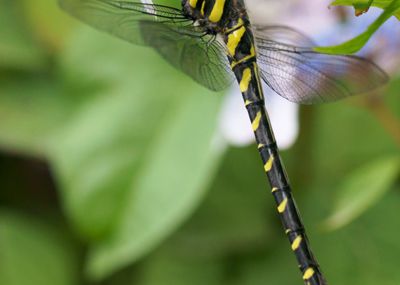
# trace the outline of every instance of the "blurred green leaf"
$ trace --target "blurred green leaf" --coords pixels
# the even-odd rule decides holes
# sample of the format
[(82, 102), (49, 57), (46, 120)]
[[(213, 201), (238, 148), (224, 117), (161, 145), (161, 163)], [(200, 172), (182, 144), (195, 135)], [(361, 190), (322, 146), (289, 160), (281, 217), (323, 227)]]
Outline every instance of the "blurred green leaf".
[(367, 12), (371, 6), (374, 1), (375, 0), (368, 0), (368, 2), (366, 3), (354, 3), (353, 5), (355, 9), (355, 12), (357, 16), (361, 15)]
[[(361, 165), (369, 163), (371, 157), (387, 157), (398, 151), (398, 146), (376, 117), (367, 109), (358, 105), (358, 100), (363, 100), (362, 96), (353, 98), (332, 104), (325, 104), (313, 109), (315, 113), (314, 116), (305, 127), (310, 128), (312, 136), (309, 140), (309, 148), (312, 149), (311, 158), (313, 163), (309, 170), (312, 176), (312, 179), (305, 181), (306, 185), (310, 184), (315, 185), (319, 190), (312, 194), (320, 197), (320, 199), (327, 202), (325, 207), (331, 205), (329, 202), (335, 199), (335, 195), (337, 186), (337, 182), (357, 168)], [(398, 94), (399, 82), (391, 81), (388, 88), (391, 92), (384, 95), (388, 106), (399, 111), (400, 101)], [(400, 112), (394, 114), (399, 117)]]
[(60, 125), (64, 123), (74, 106), (70, 99), (62, 94), (62, 90), (59, 85), (55, 80), (47, 80), (40, 76), (19, 75), (18, 78), (3, 77), (0, 81), (0, 144), (3, 148), (25, 153), (43, 156), (47, 154), (48, 149), (51, 139), (50, 134), (58, 129)]
[[(140, 258), (163, 240), (191, 213), (201, 199), (216, 170), (221, 154), (213, 143), (221, 96), (199, 86), (186, 76), (172, 68), (150, 49), (131, 46), (121, 41), (86, 28), (79, 31), (66, 48), (62, 61), (62, 71), (69, 85), (84, 84), (96, 94), (89, 97), (69, 120), (61, 125), (51, 144), (50, 156), (61, 187), (64, 205), (70, 219), (79, 233), (94, 242), (88, 267), (90, 278), (101, 278)], [(80, 97), (79, 92), (72, 95)]]
[[(221, 153), (212, 143), (217, 124), (217, 117), (221, 96), (199, 86), (190, 79), (172, 68), (150, 49), (135, 47), (86, 27), (74, 35), (59, 58), (60, 72), (50, 77), (43, 76), (7, 77), (2, 83), (0, 102), (0, 143), (5, 147), (47, 157), (55, 170), (57, 182), (61, 189), (62, 201), (68, 217), (77, 231), (88, 240), (97, 242), (90, 269), (92, 276), (103, 276), (138, 258), (155, 246), (177, 227), (191, 212), (200, 200), (217, 166)], [(142, 230), (144, 219), (157, 226)], [(139, 233), (136, 239), (132, 239), (131, 230)], [(161, 213), (157, 212), (161, 203), (165, 207)], [(103, 253), (111, 252), (109, 260)]]
[[(141, 175), (130, 187), (130, 194), (127, 198), (120, 220), (111, 236), (98, 244), (92, 252), (89, 267), (89, 272), (92, 277), (98, 278), (110, 273), (124, 265), (136, 260), (156, 246), (182, 222), (193, 210), (203, 196), (208, 184), (214, 173), (220, 156), (219, 151), (213, 146), (212, 141), (215, 130), (216, 113), (218, 106), (218, 98), (203, 96), (189, 96), (182, 101), (178, 109), (171, 111), (171, 116), (159, 134), (155, 134), (155, 138), (147, 152), (145, 161), (139, 171)], [(206, 117), (202, 115), (208, 113)]]
[[(281, 234), (281, 226), (277, 222), (274, 203), (268, 187), (256, 147), (252, 145), (245, 148), (239, 148), (230, 149), (227, 153), (206, 198), (200, 207), (180, 231), (176, 235), (176, 245), (173, 251), (194, 257), (219, 258), (244, 252), (256, 251), (270, 243), (276, 233)], [(193, 252), (193, 248), (198, 249)]]
[[(140, 263), (141, 285), (188, 284), (241, 284), (243, 280), (240, 275), (242, 271), (238, 263), (261, 254), (268, 254), (266, 248), (279, 249), (280, 252), (292, 257), (277, 215), (275, 211), (275, 205), (265, 180), (265, 176), (256, 147), (253, 145), (245, 148), (231, 148), (225, 155), (222, 164), (206, 198), (192, 217), (161, 246), (149, 255)], [(277, 259), (276, 250), (271, 253), (271, 259)], [(294, 258), (292, 270), (298, 276)], [(288, 271), (287, 266), (282, 266), (281, 271)], [(281, 264), (271, 268), (277, 271)], [(268, 269), (264, 268), (264, 272)]]
[[(398, 269), (398, 231), (400, 224), (397, 213), (400, 201), (397, 191), (392, 191), (383, 197), (382, 201), (355, 222), (340, 230), (323, 234), (314, 230), (311, 224), (306, 222), (310, 219), (305, 219), (308, 235), (314, 252), (329, 283), (345, 285), (359, 284), (368, 285), (380, 284), (391, 285), (400, 284), (400, 273)], [(293, 253), (287, 249), (287, 242), (282, 234), (282, 240), (275, 242), (271, 251), (261, 251), (257, 254), (236, 256), (233, 273), (235, 274), (234, 281), (226, 284), (240, 285), (287, 284), (301, 284), (301, 282)], [(314, 195), (307, 195), (307, 207), (300, 207), (310, 213), (308, 217), (312, 218), (317, 215), (318, 204), (329, 205), (330, 199), (315, 199)], [(323, 188), (316, 188), (314, 194)]]
[(151, 255), (151, 258), (145, 261), (141, 274), (140, 285), (185, 285), (189, 284), (194, 285), (215, 285), (224, 284), (225, 276), (225, 267), (222, 260), (195, 259), (182, 256), (170, 247), (163, 247), (154, 254)]
[[(333, 232), (325, 232), (317, 231), (314, 225), (322, 219), (330, 214), (333, 202), (337, 200), (337, 193), (338, 182), (351, 173), (361, 165), (371, 163), (371, 157), (388, 157), (399, 152), (398, 146), (390, 135), (371, 112), (357, 104), (361, 100), (366, 100), (361, 96), (331, 104), (327, 104), (316, 107), (302, 109), (311, 113), (307, 119), (302, 121), (303, 132), (301, 138), (305, 131), (311, 134), (307, 147), (299, 149), (301, 155), (297, 157), (296, 165), (306, 169), (307, 174), (301, 180), (304, 188), (298, 188), (295, 183), (292, 188), (305, 194), (299, 204), (300, 210), (308, 232), (312, 247), (327, 277), (329, 283), (346, 285), (357, 284), (372, 285), (378, 283), (388, 285), (400, 284), (400, 274), (396, 268), (398, 251), (393, 249), (398, 248), (397, 238), (400, 222), (396, 214), (399, 203), (398, 186), (384, 195), (382, 199), (357, 219), (345, 227)], [(396, 116), (400, 116), (400, 99), (398, 92), (399, 82), (391, 81), (388, 87), (389, 92), (382, 95)], [(264, 277), (264, 282), (270, 276), (275, 276), (274, 272), (269, 271), (263, 274), (259, 265), (260, 271), (249, 273), (249, 278), (254, 277), (257, 273)], [(245, 282), (241, 284), (263, 284), (262, 282)], [(293, 172), (287, 171), (293, 182)], [(281, 262), (285, 266), (283, 261), (274, 259), (270, 262)]]
[(400, 157), (396, 156), (392, 156), (384, 158), (380, 158), (376, 161), (372, 161), (366, 165), (357, 169), (344, 180), (341, 188), (338, 192), (337, 200), (332, 214), (324, 223), (326, 228), (330, 230), (335, 230), (349, 223), (359, 216), (370, 207), (379, 200), (380, 197), (389, 190), (400, 174)]
[(29, 32), (28, 26), (22, 16), (22, 10), (18, 2), (19, 1), (0, 0), (0, 68), (8, 68), (34, 70), (42, 68), (45, 64), (45, 58), (43, 52), (34, 40), (32, 36)]
[(46, 47), (46, 49), (53, 52), (58, 50), (63, 46), (76, 22), (59, 8), (57, 0), (37, 0), (33, 1), (27, 0), (20, 0), (21, 4), (24, 7), (25, 19), (29, 23), (32, 34)]
[(76, 285), (78, 281), (78, 276), (77, 257), (71, 242), (56, 227), (48, 225), (32, 217), (14, 213), (3, 209), (0, 213), (0, 284), (5, 285), (24, 285), (28, 284), (33, 285)]
[(380, 27), (383, 24), (400, 9), (400, 0), (394, 0), (390, 5), (386, 7), (383, 13), (369, 26), (365, 32), (354, 38), (346, 42), (336, 46), (320, 47), (315, 47), (314, 50), (318, 52), (330, 54), (350, 54), (355, 53), (361, 49), (368, 41), (371, 37)]

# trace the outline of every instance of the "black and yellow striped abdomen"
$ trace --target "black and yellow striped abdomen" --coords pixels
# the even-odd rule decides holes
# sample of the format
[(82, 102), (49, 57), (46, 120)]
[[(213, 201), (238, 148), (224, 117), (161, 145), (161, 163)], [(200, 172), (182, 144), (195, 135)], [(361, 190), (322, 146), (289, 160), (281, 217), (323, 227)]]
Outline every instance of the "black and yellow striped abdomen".
[(271, 187), (272, 194), (275, 200), (278, 212), (287, 236), (297, 259), (305, 284), (310, 285), (325, 285), (327, 284), (321, 272), (318, 264), (311, 251), (307, 237), (294, 200), (291, 193), (291, 189), (289, 183), (277, 146), (264, 104), (264, 97), (260, 81), (259, 71), (256, 59), (256, 52), (254, 47), (253, 36), (249, 27), (245, 24), (247, 20), (239, 19), (237, 23), (232, 27), (228, 28), (223, 37), (227, 47), (228, 57), (233, 71), (239, 84), (243, 99), (250, 118), (253, 131), (258, 145), (258, 149)]
[(303, 279), (306, 285), (323, 285), (327, 284), (310, 249), (307, 237), (294, 200), (291, 194), (291, 189), (277, 146), (264, 104), (264, 99), (256, 57), (256, 50), (250, 24), (242, 2), (238, 0), (185, 0), (184, 10), (203, 26), (213, 33), (221, 35), (226, 47), (226, 51), (230, 66), (238, 82), (246, 108), (248, 112), (257, 143), (259, 152), (266, 172), (283, 226), (292, 248), (296, 256)]

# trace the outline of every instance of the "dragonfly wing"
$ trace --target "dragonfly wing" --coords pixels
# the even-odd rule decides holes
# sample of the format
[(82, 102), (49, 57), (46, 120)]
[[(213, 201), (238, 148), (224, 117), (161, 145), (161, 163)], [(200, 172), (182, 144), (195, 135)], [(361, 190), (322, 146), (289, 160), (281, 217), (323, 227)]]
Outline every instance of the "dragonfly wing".
[(147, 4), (139, 2), (112, 0), (59, 0), (60, 6), (66, 11), (73, 16), (100, 30), (105, 31), (120, 38), (135, 44), (143, 44), (143, 40), (140, 35), (139, 21), (146, 20), (157, 22), (170, 22), (179, 25), (190, 23), (182, 14), (181, 10), (161, 5)]
[(299, 31), (292, 28), (286, 26), (274, 25), (256, 25), (251, 26), (253, 32), (256, 38), (267, 40), (272, 40), (284, 44), (296, 46), (301, 47), (306, 47), (310, 48), (316, 46), (313, 40), (306, 35)]
[(212, 90), (218, 91), (227, 87), (232, 81), (233, 76), (230, 71), (223, 46), (211, 36), (207, 36), (201, 27), (195, 27), (192, 21), (186, 18), (180, 10), (162, 5), (146, 4), (140, 2), (112, 0), (59, 0), (62, 8), (75, 17), (98, 29), (109, 33), (132, 43), (151, 46), (175, 67), (183, 71), (199, 83)]
[(262, 36), (260, 32), (256, 32), (257, 60), (260, 67), (262, 79), (277, 93), (292, 102), (307, 104), (335, 101), (353, 95), (363, 93), (374, 89), (384, 84), (388, 79), (386, 73), (371, 61), (356, 56), (348, 55), (330, 55), (314, 52), (307, 44), (313, 43), (300, 33), (296, 36), (296, 32), (291, 30), (292, 35), (288, 36), (280, 42), (272, 38), (273, 34), (277, 35), (280, 32), (271, 28), (266, 30)]
[(221, 44), (213, 37), (200, 32), (196, 32), (193, 28), (179, 27), (174, 25), (151, 22), (152, 21), (142, 21), (140, 24), (142, 34), (145, 44), (151, 46), (171, 64), (178, 69), (183, 71), (197, 82), (211, 90), (218, 91), (223, 90), (231, 84), (234, 78), (229, 66), (226, 54), (225, 47)]

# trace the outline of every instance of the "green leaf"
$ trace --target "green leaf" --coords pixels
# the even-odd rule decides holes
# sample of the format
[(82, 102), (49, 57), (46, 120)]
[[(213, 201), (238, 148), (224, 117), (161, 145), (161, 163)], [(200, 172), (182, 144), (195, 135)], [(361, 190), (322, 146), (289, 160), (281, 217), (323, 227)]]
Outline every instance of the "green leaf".
[(358, 16), (367, 12), (371, 6), (373, 4), (374, 0), (362, 1), (342, 0), (337, 0), (330, 4), (330, 6), (336, 6), (349, 5), (354, 7), (356, 16)]
[(358, 3), (353, 4), (354, 8), (355, 8), (355, 12), (356, 16), (359, 16), (367, 12), (371, 6), (373, 2), (373, 0), (369, 0), (369, 2), (367, 3), (362, 3), (358, 4)]
[[(353, 223), (341, 231), (336, 231), (323, 234), (313, 231), (312, 225), (305, 220), (312, 248), (329, 283), (336, 284), (354, 284), (373, 285), (378, 283), (391, 285), (400, 284), (400, 273), (398, 269), (398, 237), (400, 224), (397, 214), (400, 198), (397, 191), (393, 191), (384, 196), (382, 201), (362, 217), (357, 223)], [(269, 251), (259, 250), (256, 254), (235, 256), (237, 262), (233, 265), (235, 270), (234, 279), (228, 284), (235, 285), (249, 284), (253, 285), (276, 284), (302, 284), (293, 254), (287, 247), (287, 242), (283, 234), (281, 239), (269, 245), (273, 248)], [(310, 203), (309, 207), (312, 217), (317, 215), (315, 203)], [(314, 202), (328, 206), (330, 199), (326, 201), (320, 200)], [(323, 188), (316, 188), (316, 193)], [(310, 198), (315, 195), (308, 195)], [(232, 277), (232, 271), (229, 272)]]
[[(151, 250), (175, 230), (178, 225), (187, 218), (201, 200), (215, 172), (222, 153), (213, 142), (217, 126), (221, 96), (205, 89), (180, 72), (175, 70), (150, 49), (131, 46), (121, 41), (85, 28), (79, 31), (71, 41), (63, 57), (63, 73), (69, 85), (81, 84), (91, 91), (91, 95), (75, 114), (60, 127), (51, 144), (50, 156), (60, 187), (66, 211), (75, 228), (83, 237), (92, 242), (88, 271), (91, 278), (99, 279), (138, 259)], [(72, 95), (82, 97), (78, 91)]]
[(29, 32), (29, 28), (24, 21), (23, 17), (21, 17), (22, 11), (17, 1), (0, 0), (0, 68), (8, 68), (28, 70), (35, 70), (43, 68), (45, 65), (45, 58), (43, 52), (34, 40), (32, 36)]
[[(46, 157), (53, 168), (66, 214), (75, 230), (89, 243), (96, 241), (96, 249), (92, 249), (91, 276), (103, 276), (138, 258), (150, 250), (169, 235), (194, 209), (207, 189), (207, 184), (213, 176), (222, 153), (213, 145), (221, 96), (202, 88), (180, 72), (173, 69), (152, 50), (133, 46), (94, 31), (88, 27), (75, 34), (58, 59), (60, 66), (56, 74), (15, 76), (3, 79), (0, 100), (0, 144), (4, 147)], [(149, 218), (155, 226), (147, 231), (141, 231), (142, 218)], [(130, 233), (131, 228), (144, 234), (132, 239)], [(143, 210), (144, 216), (132, 216), (130, 211)], [(158, 213), (158, 203), (166, 203), (163, 213)], [(110, 262), (101, 252), (112, 252)], [(130, 235), (128, 244), (125, 235)]]
[[(231, 273), (233, 268), (237, 269), (238, 262), (248, 258), (253, 254), (259, 255), (264, 250), (266, 246), (277, 249), (276, 243), (280, 243), (279, 249), (291, 257), (288, 244), (284, 238), (282, 229), (275, 211), (275, 204), (269, 190), (256, 147), (252, 145), (245, 148), (231, 148), (224, 157), (223, 162), (206, 198), (192, 217), (186, 222), (184, 226), (153, 252), (140, 264), (141, 285), (174, 284), (233, 284), (234, 279), (242, 279), (236, 274)], [(298, 275), (297, 269), (293, 265), (293, 271)], [(288, 267), (282, 267), (285, 271)]]
[(342, 186), (338, 191), (337, 201), (336, 201), (333, 212), (329, 218), (323, 223), (328, 230), (335, 230), (348, 224), (359, 216), (379, 200), (379, 198), (389, 190), (400, 174), (400, 157), (396, 156), (389, 157), (381, 158), (357, 169), (345, 179)]
[(43, 223), (30, 216), (26, 216), (8, 211), (0, 210), (0, 284), (9, 285), (24, 285), (28, 284), (33, 285), (76, 285), (78, 281), (78, 260), (71, 242), (65, 237), (64, 233), (55, 227)]
[[(270, 242), (275, 233), (282, 234), (280, 224), (275, 224), (276, 220), (275, 205), (273, 201), (273, 196), (269, 194), (269, 187), (265, 180), (265, 175), (260, 159), (255, 145), (244, 148), (236, 149), (230, 149), (225, 156), (217, 176), (211, 187), (210, 192), (200, 207), (180, 231), (176, 235), (176, 250), (186, 256), (212, 258), (221, 258), (225, 256), (247, 251), (255, 251)], [(199, 249), (193, 252), (193, 248)]]
[(1, 78), (0, 83), (1, 87), (0, 92), (0, 146), (6, 149), (42, 156), (46, 155), (51, 139), (50, 134), (56, 131), (59, 126), (64, 123), (73, 108), (73, 104), (70, 99), (63, 95), (60, 86), (53, 80), (44, 79), (40, 77), (20, 75), (18, 78)]
[(76, 23), (71, 17), (61, 10), (56, 0), (38, 0), (34, 1), (24, 0), (20, 0), (21, 4), (24, 6), (25, 18), (29, 25), (31, 31), (36, 38), (40, 39), (40, 41), (45, 48), (51, 52), (55, 52), (62, 48), (64, 43), (68, 38), (69, 33)]
[(144, 266), (141, 271), (140, 285), (185, 285), (189, 284), (194, 285), (216, 285), (221, 284), (221, 280), (224, 280), (224, 275), (226, 270), (223, 262), (219, 260), (199, 259), (193, 259), (189, 257), (181, 255), (171, 247), (163, 247), (144, 262)]
[(98, 243), (92, 251), (89, 266), (89, 274), (96, 278), (102, 277), (129, 263), (133, 262), (151, 250), (176, 228), (195, 208), (203, 196), (210, 180), (213, 176), (220, 154), (212, 143), (216, 122), (216, 115), (218, 107), (218, 98), (205, 96), (189, 96), (181, 101), (178, 108), (171, 111), (171, 115), (162, 129), (152, 141), (144, 162), (139, 171), (141, 175), (130, 187), (130, 193), (127, 197), (119, 222), (110, 237)]
[(367, 30), (358, 36), (346, 42), (336, 46), (320, 47), (315, 47), (314, 50), (318, 52), (330, 54), (350, 54), (355, 53), (361, 49), (368, 41), (371, 37), (379, 28), (383, 24), (400, 8), (400, 0), (394, 0), (384, 11), (367, 29)]
[[(385, 9), (394, 1), (392, 0), (366, 0), (362, 1), (358, 0), (354, 1), (355, 0), (337, 0), (330, 4), (332, 6), (352, 6), (355, 8), (356, 14), (357, 16), (362, 14), (368, 11), (371, 6), (376, 7), (383, 9)], [(394, 13), (395, 16), (400, 19), (400, 11)]]

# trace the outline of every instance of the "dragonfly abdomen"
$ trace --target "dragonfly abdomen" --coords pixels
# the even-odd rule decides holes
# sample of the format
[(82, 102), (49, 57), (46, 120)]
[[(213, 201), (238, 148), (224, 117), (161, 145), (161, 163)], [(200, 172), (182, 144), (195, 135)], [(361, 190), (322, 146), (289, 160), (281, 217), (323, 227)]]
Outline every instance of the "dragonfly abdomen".
[(239, 84), (242, 95), (251, 123), (252, 128), (258, 145), (258, 149), (264, 166), (264, 170), (271, 186), (271, 191), (277, 206), (277, 211), (279, 215), (292, 249), (295, 254), (305, 284), (310, 285), (327, 285), (317, 262), (311, 251), (307, 237), (294, 200), (291, 193), (291, 188), (282, 162), (279, 153), (269, 119), (264, 106), (264, 96), (260, 80), (260, 74), (256, 59), (253, 36), (249, 26), (245, 24), (245, 19), (239, 19), (235, 25), (228, 28), (223, 37), (227, 48), (227, 52), (231, 67)]
[(310, 248), (307, 236), (296, 205), (291, 193), (291, 188), (281, 159), (270, 123), (265, 108), (263, 94), (260, 85), (260, 78), (256, 61), (246, 62), (235, 65), (233, 69), (239, 83), (242, 94), (251, 123), (252, 129), (254, 133), (266, 175), (271, 186), (271, 191), (277, 206), (277, 211), (298, 263), (305, 284), (310, 285), (327, 285), (317, 262)]

